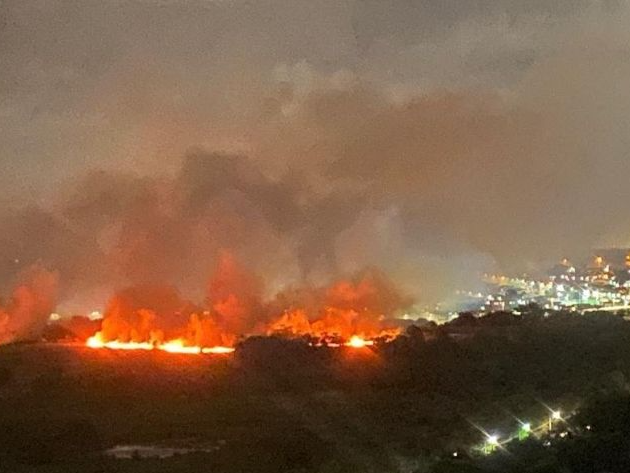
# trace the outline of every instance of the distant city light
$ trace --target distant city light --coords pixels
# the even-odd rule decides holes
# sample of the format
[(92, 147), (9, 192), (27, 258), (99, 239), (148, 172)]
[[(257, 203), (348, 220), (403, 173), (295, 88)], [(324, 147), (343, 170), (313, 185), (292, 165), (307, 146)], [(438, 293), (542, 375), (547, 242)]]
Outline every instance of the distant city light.
[(531, 432), (531, 425), (528, 421), (527, 423), (522, 423), (517, 435), (518, 435), (518, 439), (522, 441), (526, 439), (530, 436)]

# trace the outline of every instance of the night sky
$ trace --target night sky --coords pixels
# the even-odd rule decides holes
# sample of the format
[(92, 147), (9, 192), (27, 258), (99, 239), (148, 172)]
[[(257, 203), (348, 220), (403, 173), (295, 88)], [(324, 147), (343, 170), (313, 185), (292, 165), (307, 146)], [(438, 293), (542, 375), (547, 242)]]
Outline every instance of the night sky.
[(231, 251), (273, 289), (304, 280), (315, 283), (368, 266), (378, 266), (420, 300), (432, 300), (481, 269), (532, 271), (567, 255), (582, 255), (595, 246), (628, 245), (630, 186), (630, 4), (624, 1), (540, 0), (379, 0), (349, 1), (113, 0), (107, 1), (3, 0), (0, 4), (0, 287), (3, 291), (34, 263), (58, 273), (61, 300), (75, 311), (96, 307), (113, 288), (147, 281), (174, 284), (190, 295), (200, 292), (220, 252)]

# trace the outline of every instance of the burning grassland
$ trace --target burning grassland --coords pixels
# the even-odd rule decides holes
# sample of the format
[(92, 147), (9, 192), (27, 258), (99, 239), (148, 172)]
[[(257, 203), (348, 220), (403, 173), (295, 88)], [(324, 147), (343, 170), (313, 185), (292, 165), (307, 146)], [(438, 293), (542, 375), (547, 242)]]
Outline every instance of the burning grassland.
[[(376, 343), (368, 349), (315, 347), (307, 339), (265, 335), (248, 337), (236, 344), (234, 356), (192, 356), (156, 350), (93, 350), (83, 344), (17, 343), (0, 346), (0, 460), (8, 459), (25, 467), (9, 471), (80, 471), (91, 473), (102, 471), (220, 471), (228, 473), (255, 471), (371, 471), (368, 467), (378, 465), (374, 471), (398, 471), (391, 467), (400, 456), (417, 458), (429, 452), (451, 451), (452, 446), (477, 444), (480, 434), (467, 419), (491, 426), (514, 420), (509, 413), (540, 406), (536, 399), (550, 400), (587, 393), (597, 386), (618, 387), (628, 376), (630, 326), (618, 316), (557, 314), (546, 317), (530, 316), (509, 319), (509, 332), (491, 316), (479, 319), (476, 336), (461, 342), (445, 335), (457, 324), (429, 329), (411, 328), (388, 343)], [(218, 450), (179, 455), (155, 465), (151, 459), (121, 460), (97, 456), (118, 445), (188, 448), (192, 445), (221, 445)], [(58, 469), (35, 469), (35, 465), (57, 463)], [(341, 463), (327, 469), (326, 463), (334, 461)], [(196, 467), (182, 465), (185, 458)], [(88, 468), (76, 466), (84, 460)]]
[(263, 299), (263, 285), (259, 279), (246, 271), (230, 255), (224, 255), (208, 285), (207, 298), (203, 304), (195, 304), (182, 298), (174, 288), (158, 286), (137, 286), (120, 291), (109, 301), (100, 329), (85, 342), (88, 347), (130, 350), (161, 350), (166, 352), (188, 354), (210, 353), (219, 354), (231, 353), (239, 340), (252, 335), (278, 335), (290, 338), (306, 338), (311, 345), (348, 346), (359, 348), (372, 344), (375, 339), (395, 337), (399, 330), (385, 321), (410, 302), (398, 292), (387, 278), (376, 270), (367, 270), (348, 280), (342, 280), (325, 287), (288, 289), (267, 300)]

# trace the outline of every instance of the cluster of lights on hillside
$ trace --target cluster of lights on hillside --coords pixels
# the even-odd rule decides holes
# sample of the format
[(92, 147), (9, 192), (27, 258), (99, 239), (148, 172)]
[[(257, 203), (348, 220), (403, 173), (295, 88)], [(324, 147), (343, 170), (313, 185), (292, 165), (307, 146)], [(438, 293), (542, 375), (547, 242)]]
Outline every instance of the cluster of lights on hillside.
[[(514, 277), (498, 274), (484, 274), (482, 280), (486, 285), (486, 289), (482, 291), (474, 291), (460, 290), (455, 293), (455, 302), (450, 303), (446, 312), (455, 316), (460, 311), (486, 312), (501, 311), (512, 311), (516, 313), (524, 306), (533, 303), (547, 310), (564, 310), (579, 311), (604, 310), (611, 311), (630, 309), (630, 253), (623, 262), (610, 263), (601, 256), (597, 256), (584, 266), (576, 267), (566, 258), (549, 271), (548, 276), (541, 278), (534, 278), (526, 276)], [(444, 311), (440, 304), (438, 311)]]
[[(503, 438), (497, 433), (489, 433), (479, 428), (484, 435), (484, 442), (479, 446), (474, 449), (486, 454), (492, 454), (498, 449), (502, 448), (506, 445), (515, 440), (523, 441), (533, 435), (541, 436), (543, 434), (551, 434), (556, 426), (567, 421), (570, 416), (566, 416), (559, 410), (550, 410), (546, 419), (538, 424), (538, 426), (534, 428), (530, 422), (519, 422), (519, 427), (517, 432)], [(557, 437), (564, 438), (568, 435), (568, 431), (559, 432)], [(551, 445), (551, 441), (548, 439), (544, 441), (543, 445), (547, 446)], [(584, 429), (589, 431), (593, 428), (588, 424)], [(454, 452), (452, 457), (459, 457), (459, 452)]]

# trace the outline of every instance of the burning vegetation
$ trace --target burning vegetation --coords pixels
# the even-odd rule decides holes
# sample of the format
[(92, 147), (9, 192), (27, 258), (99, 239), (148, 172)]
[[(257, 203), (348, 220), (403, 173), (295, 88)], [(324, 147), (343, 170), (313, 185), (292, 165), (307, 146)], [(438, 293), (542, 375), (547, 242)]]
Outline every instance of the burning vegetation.
[(278, 335), (290, 338), (307, 338), (312, 345), (347, 346), (359, 348), (373, 344), (375, 339), (392, 337), (398, 334), (398, 328), (387, 322), (395, 313), (409, 303), (383, 274), (374, 269), (366, 270), (347, 280), (339, 281), (326, 287), (286, 289), (268, 301), (263, 298), (264, 288), (260, 279), (248, 272), (229, 254), (224, 254), (207, 288), (207, 297), (204, 304), (198, 305), (182, 298), (175, 288), (160, 286), (137, 286), (120, 291), (109, 302), (99, 331), (86, 340), (87, 347), (96, 348), (152, 350), (189, 354), (210, 353), (231, 353), (239, 339), (252, 335)]

